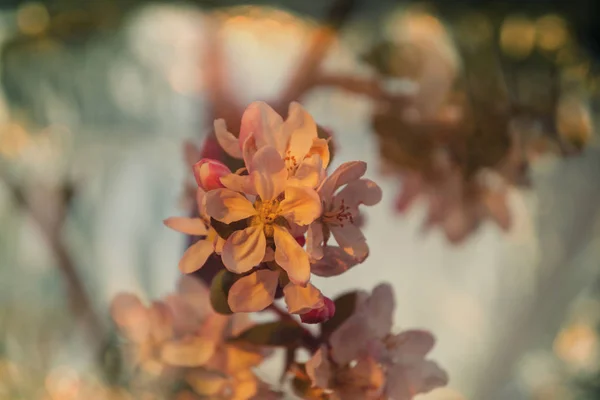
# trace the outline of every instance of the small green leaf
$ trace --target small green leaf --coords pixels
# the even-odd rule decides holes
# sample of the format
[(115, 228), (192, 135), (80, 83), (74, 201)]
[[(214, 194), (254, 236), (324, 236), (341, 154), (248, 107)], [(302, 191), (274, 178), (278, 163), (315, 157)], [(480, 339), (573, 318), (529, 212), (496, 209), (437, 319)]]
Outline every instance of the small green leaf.
[(212, 280), (210, 291), (210, 299), (214, 310), (219, 313), (228, 315), (233, 313), (228, 304), (228, 293), (231, 287), (236, 280), (236, 275), (225, 269), (223, 269)]
[(237, 337), (231, 340), (234, 342), (243, 342), (256, 345), (267, 346), (273, 346), (294, 347), (298, 345), (301, 340), (304, 333), (303, 329), (296, 323), (292, 321), (278, 321), (274, 322), (259, 324), (252, 327), (243, 332)]
[(343, 294), (334, 300), (335, 306), (335, 313), (333, 317), (324, 323), (322, 325), (322, 333), (324, 337), (328, 337), (333, 332), (347, 319), (352, 315), (356, 307), (358, 293), (357, 290)]

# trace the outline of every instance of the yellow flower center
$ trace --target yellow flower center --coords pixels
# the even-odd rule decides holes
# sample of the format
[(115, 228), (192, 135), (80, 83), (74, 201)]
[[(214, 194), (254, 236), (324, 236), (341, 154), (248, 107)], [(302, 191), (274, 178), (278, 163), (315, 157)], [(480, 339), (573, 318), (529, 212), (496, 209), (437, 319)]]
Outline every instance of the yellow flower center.
[(263, 201), (258, 198), (253, 206), (257, 211), (257, 215), (252, 219), (250, 224), (254, 226), (256, 225), (263, 224), (264, 226), (264, 232), (267, 238), (273, 237), (274, 233), (273, 225), (278, 216), (280, 200)]

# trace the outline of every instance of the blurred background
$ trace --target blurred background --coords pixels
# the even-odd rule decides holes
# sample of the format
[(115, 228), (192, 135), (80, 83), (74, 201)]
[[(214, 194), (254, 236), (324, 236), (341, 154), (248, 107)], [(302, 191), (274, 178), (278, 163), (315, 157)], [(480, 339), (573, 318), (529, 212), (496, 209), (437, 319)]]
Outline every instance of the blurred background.
[[(235, 127), (245, 106), (261, 99), (284, 111), (291, 100), (301, 100), (320, 126), (332, 132), (336, 149), (332, 167), (349, 160), (366, 160), (369, 166), (368, 176), (382, 185), (384, 201), (365, 212), (365, 232), (371, 251), (368, 261), (338, 278), (314, 279), (328, 297), (358, 287), (369, 289), (386, 280), (397, 290), (396, 328), (429, 328), (439, 340), (431, 356), (450, 373), (450, 388), (428, 394), (421, 399), (600, 399), (600, 178), (600, 155), (594, 127), (599, 109), (600, 76), (596, 59), (600, 50), (600, 6), (593, 0), (419, 2), (383, 0), (271, 1), (198, 0), (185, 2), (128, 0), (60, 0), (32, 1), (2, 0), (0, 8), (0, 399), (80, 399), (84, 382), (106, 385), (99, 366), (107, 361), (101, 350), (111, 338), (107, 304), (118, 291), (132, 291), (151, 301), (173, 291), (179, 274), (177, 264), (187, 239), (161, 225), (165, 217), (190, 213), (184, 187), (190, 179), (190, 153), (212, 135), (212, 120), (225, 117)], [(264, 380), (277, 383), (278, 369), (262, 371)]]

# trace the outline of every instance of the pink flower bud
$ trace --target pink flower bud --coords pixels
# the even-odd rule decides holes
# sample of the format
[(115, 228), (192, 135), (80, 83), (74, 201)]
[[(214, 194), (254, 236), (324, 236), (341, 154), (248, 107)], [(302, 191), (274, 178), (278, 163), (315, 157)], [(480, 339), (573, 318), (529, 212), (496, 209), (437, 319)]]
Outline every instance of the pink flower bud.
[(313, 309), (305, 314), (300, 315), (302, 323), (313, 324), (325, 322), (334, 316), (335, 312), (335, 304), (332, 300), (327, 297), (324, 297), (324, 305), (320, 308)]
[(220, 162), (215, 160), (205, 158), (193, 165), (193, 170), (196, 181), (199, 187), (205, 191), (212, 190), (225, 187), (220, 180), (221, 177), (232, 173), (227, 166)]

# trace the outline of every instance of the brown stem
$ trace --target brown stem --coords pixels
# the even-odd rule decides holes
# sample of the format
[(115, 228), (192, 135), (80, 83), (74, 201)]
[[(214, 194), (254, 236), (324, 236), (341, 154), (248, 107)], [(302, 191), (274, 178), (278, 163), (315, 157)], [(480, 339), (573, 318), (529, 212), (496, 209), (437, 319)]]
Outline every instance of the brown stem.
[(316, 337), (305, 327), (297, 321), (289, 314), (283, 310), (273, 303), (266, 309), (273, 312), (283, 320), (286, 321), (290, 321), (294, 323), (303, 331), (302, 344), (307, 349), (312, 353), (316, 352), (319, 348), (321, 344), (320, 340)]
[[(56, 259), (56, 265), (66, 281), (69, 305), (76, 318), (82, 320), (89, 336), (97, 346), (104, 339), (103, 326), (93, 308), (90, 300), (82, 282), (77, 273), (76, 267), (61, 236), (61, 232), (66, 208), (65, 197), (60, 197), (56, 202), (56, 207), (50, 213), (42, 208), (52, 201), (37, 202), (23, 192), (19, 187), (15, 185), (4, 175), (0, 173), (0, 179), (8, 189), (17, 205), (27, 212), (38, 227), (53, 254)], [(51, 196), (44, 196), (46, 200)], [(48, 217), (49, 214), (54, 218)]]
[(274, 109), (283, 114), (287, 112), (287, 105), (291, 102), (298, 99), (310, 89), (312, 85), (312, 81), (320, 68), (322, 62), (335, 38), (337, 33), (342, 27), (347, 20), (355, 4), (355, 0), (335, 0), (322, 26), (316, 30), (305, 54), (298, 66), (287, 86), (283, 91)]

